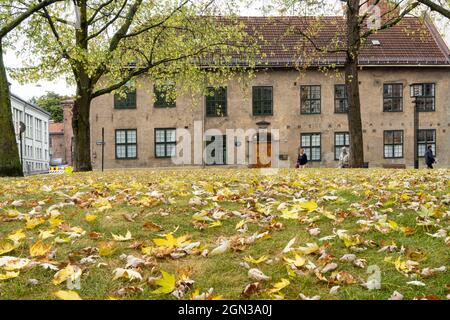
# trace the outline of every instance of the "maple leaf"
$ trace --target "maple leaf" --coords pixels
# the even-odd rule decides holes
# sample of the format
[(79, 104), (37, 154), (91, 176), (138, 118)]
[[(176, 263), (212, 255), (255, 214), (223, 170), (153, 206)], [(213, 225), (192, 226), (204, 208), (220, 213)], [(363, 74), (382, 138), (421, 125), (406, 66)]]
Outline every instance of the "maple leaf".
[(125, 236), (119, 235), (118, 235), (111, 233), (114, 240), (117, 241), (128, 241), (132, 239), (132, 236), (130, 231), (127, 231), (126, 235)]
[(130, 280), (128, 281), (137, 280), (142, 280), (142, 275), (138, 272), (132, 269), (117, 268), (112, 272), (114, 273), (114, 277), (113, 280), (116, 280), (120, 278), (124, 278)]
[(73, 282), (80, 278), (82, 271), (78, 266), (76, 266), (68, 264), (65, 268), (58, 271), (54, 276), (53, 281), (52, 281), (54, 285), (57, 285), (67, 280), (71, 280)]
[(259, 264), (267, 260), (268, 258), (268, 256), (264, 255), (257, 259), (256, 259), (249, 255), (249, 256), (244, 257), (244, 261), (255, 264)]
[(19, 246), (13, 240), (7, 239), (2, 239), (4, 240), (0, 240), (0, 255), (10, 252), (16, 249)]
[(294, 259), (283, 257), (284, 260), (290, 264), (294, 265), (296, 268), (300, 268), (301, 267), (306, 263), (306, 259), (303, 257), (297, 254), (295, 254)]
[(74, 291), (67, 291), (61, 290), (59, 291), (53, 292), (53, 295), (58, 298), (64, 300), (82, 300), (78, 293)]
[(12, 271), (8, 271), (4, 274), (0, 273), (0, 281), (2, 280), (6, 280), (14, 278), (15, 278), (21, 273), (18, 271), (16, 272)]
[(152, 292), (152, 293), (157, 294), (166, 294), (170, 293), (174, 291), (176, 282), (175, 277), (175, 276), (161, 269), (161, 273), (162, 277), (163, 278), (155, 280), (155, 285), (159, 286), (159, 288), (153, 291)]
[(171, 248), (169, 249), (175, 248), (183, 244), (191, 242), (188, 240), (189, 236), (187, 235), (182, 236), (178, 237), (174, 237), (171, 233), (165, 235), (165, 238), (159, 238), (153, 239), (153, 241), (157, 246)]
[(308, 243), (307, 242), (306, 247), (299, 247), (298, 250), (304, 254), (306, 255), (318, 252), (320, 248), (319, 247), (316, 243)]
[(281, 290), (290, 285), (290, 281), (284, 278), (282, 278), (279, 282), (275, 283), (272, 288), (267, 291), (270, 293), (277, 293)]
[(52, 245), (50, 244), (46, 245), (43, 241), (44, 240), (38, 240), (35, 244), (30, 247), (30, 253), (31, 257), (38, 257), (47, 255), (50, 251), (52, 247)]

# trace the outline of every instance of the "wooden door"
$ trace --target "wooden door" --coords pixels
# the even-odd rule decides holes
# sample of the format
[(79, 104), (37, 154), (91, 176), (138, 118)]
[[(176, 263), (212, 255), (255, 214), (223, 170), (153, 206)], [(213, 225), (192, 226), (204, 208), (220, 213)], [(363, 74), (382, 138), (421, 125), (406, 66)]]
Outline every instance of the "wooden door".
[(257, 162), (256, 167), (259, 168), (266, 168), (271, 167), (271, 163), (272, 151), (271, 142), (269, 141), (260, 142), (258, 141), (256, 145), (256, 152)]

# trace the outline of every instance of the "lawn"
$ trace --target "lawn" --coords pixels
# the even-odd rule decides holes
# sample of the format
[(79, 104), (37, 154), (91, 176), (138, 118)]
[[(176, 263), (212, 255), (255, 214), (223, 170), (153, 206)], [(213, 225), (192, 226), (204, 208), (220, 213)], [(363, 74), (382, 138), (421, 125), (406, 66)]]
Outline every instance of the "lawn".
[(161, 170), (116, 171), (0, 179), (0, 299), (310, 299), (449, 299), (450, 289), (450, 170), (389, 170), (285, 169), (270, 173), (251, 169)]

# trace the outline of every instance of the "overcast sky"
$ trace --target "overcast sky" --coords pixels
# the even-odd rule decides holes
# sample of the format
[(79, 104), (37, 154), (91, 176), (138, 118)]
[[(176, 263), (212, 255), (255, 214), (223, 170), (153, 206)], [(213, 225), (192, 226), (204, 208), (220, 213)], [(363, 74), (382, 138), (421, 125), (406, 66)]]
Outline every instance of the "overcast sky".
[[(62, 79), (56, 82), (47, 82), (43, 81), (21, 85), (16, 81), (10, 78), (11, 86), (11, 92), (19, 96), (24, 99), (28, 100), (35, 96), (40, 96), (44, 94), (48, 91), (53, 91), (62, 95), (75, 95), (75, 88), (68, 86), (64, 80)], [(262, 11), (261, 9), (267, 4), (273, 3), (273, 0), (260, 0), (258, 1), (253, 1), (251, 7), (243, 6), (240, 10), (240, 15), (261, 15)], [(17, 58), (13, 52), (7, 52), (5, 56), (5, 62), (6, 66), (12, 68), (21, 66), (21, 61)], [(448, 46), (450, 43), (450, 28), (447, 23), (446, 27), (441, 23), (438, 22), (438, 29), (444, 36)], [(333, 11), (339, 10), (340, 5), (339, 1), (330, 0), (330, 5), (334, 7)]]

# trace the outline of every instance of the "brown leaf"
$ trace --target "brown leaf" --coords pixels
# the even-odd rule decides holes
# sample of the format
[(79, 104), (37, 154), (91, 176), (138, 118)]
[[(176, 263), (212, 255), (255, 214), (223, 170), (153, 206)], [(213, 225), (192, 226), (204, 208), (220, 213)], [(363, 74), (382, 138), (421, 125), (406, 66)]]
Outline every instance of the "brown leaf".
[(89, 237), (94, 240), (98, 239), (102, 237), (102, 234), (98, 232), (93, 231), (89, 233)]
[(241, 294), (244, 298), (249, 298), (253, 295), (258, 294), (263, 290), (262, 287), (262, 286), (259, 282), (255, 282), (247, 285), (244, 289)]
[(159, 225), (151, 221), (146, 221), (143, 225), (144, 228), (154, 231), (160, 231), (164, 229)]

